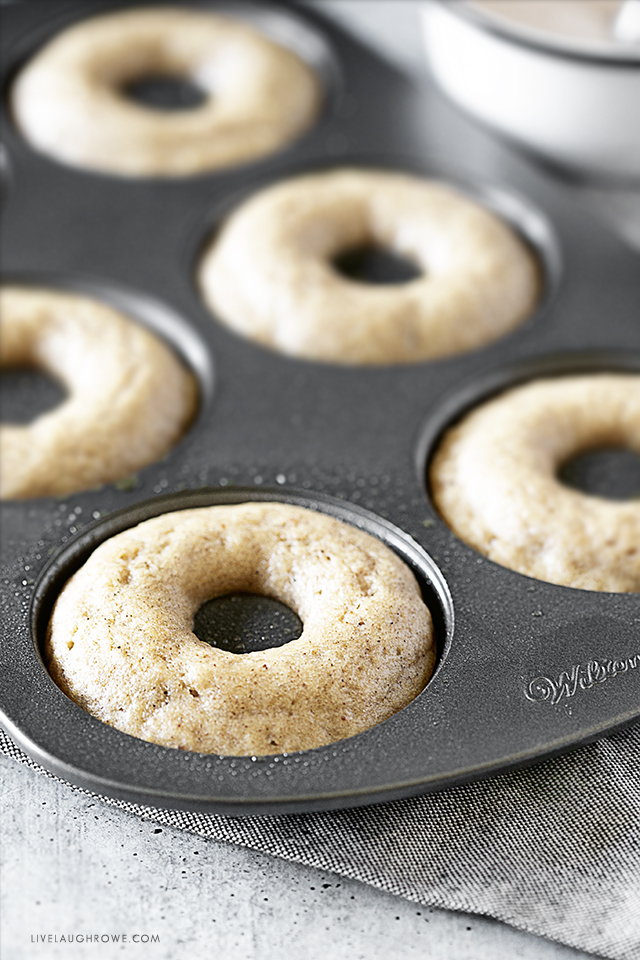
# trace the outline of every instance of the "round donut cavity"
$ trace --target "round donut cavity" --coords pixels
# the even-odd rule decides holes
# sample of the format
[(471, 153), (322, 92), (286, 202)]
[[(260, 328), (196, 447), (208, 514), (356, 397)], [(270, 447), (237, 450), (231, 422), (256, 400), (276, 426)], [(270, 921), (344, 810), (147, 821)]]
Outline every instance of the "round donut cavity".
[[(82, 20), (54, 37), (19, 71), (10, 93), (14, 119), (22, 134), (34, 148), (66, 164), (117, 175), (166, 177), (190, 175), (245, 163), (278, 151), (296, 139), (316, 120), (322, 103), (322, 86), (312, 69), (289, 49), (274, 42), (246, 22), (202, 9), (166, 6), (117, 11)], [(203, 95), (185, 99), (183, 109), (159, 110), (134, 93), (137, 85), (161, 80), (183, 82)]]
[[(413, 573), (390, 549), (373, 536), (325, 514), (288, 504), (255, 502), (184, 510), (155, 517), (102, 543), (65, 585), (53, 609), (46, 644), (46, 659), (53, 678), (64, 692), (92, 715), (126, 733), (167, 747), (228, 755), (263, 755), (309, 749), (350, 737), (387, 719), (415, 698), (426, 685), (436, 659), (432, 621)], [(278, 600), (300, 616), (303, 633), (283, 646), (237, 654), (209, 645), (194, 634), (194, 616), (212, 598), (239, 593), (257, 594)]]
[(0, 307), (3, 322), (0, 331), (0, 365), (5, 369), (35, 368), (43, 371), (66, 388), (67, 395), (58, 405), (25, 424), (0, 424), (0, 496), (3, 500), (66, 495), (115, 481), (165, 456), (182, 436), (195, 416), (198, 394), (195, 378), (167, 345), (149, 331), (106, 304), (85, 296), (53, 290), (10, 286), (0, 289)]
[[(540, 295), (539, 267), (535, 256), (504, 221), (448, 185), (403, 173), (367, 169), (343, 168), (284, 180), (253, 195), (230, 214), (204, 252), (197, 277), (203, 298), (215, 317), (243, 336), (293, 357), (330, 363), (373, 365), (418, 362), (465, 352), (489, 343), (519, 326), (534, 310)], [(368, 284), (344, 275), (334, 265), (347, 252), (364, 248), (384, 248), (418, 267), (418, 276), (402, 284)]]
[(429, 474), (432, 497), (437, 509), (456, 535), (498, 564), (540, 580), (592, 591), (640, 592), (640, 488), (636, 496), (623, 501), (587, 494), (561, 481), (562, 469), (567, 462), (586, 451), (623, 448), (640, 455), (640, 375), (631, 373), (595, 373), (544, 378), (516, 386), (475, 408), (445, 433), (432, 461)]

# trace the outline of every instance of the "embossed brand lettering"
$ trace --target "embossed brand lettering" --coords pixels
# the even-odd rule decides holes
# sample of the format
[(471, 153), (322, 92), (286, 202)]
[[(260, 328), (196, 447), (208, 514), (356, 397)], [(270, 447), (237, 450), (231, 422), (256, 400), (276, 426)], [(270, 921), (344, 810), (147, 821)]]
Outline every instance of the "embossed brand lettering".
[(546, 701), (556, 705), (563, 697), (569, 698), (574, 696), (579, 690), (588, 690), (596, 684), (601, 683), (629, 670), (637, 669), (640, 664), (640, 654), (625, 659), (607, 660), (600, 661), (592, 660), (585, 665), (578, 664), (573, 666), (570, 671), (564, 671), (556, 677), (539, 676), (525, 683), (524, 693), (527, 699), (533, 702), (541, 702)]

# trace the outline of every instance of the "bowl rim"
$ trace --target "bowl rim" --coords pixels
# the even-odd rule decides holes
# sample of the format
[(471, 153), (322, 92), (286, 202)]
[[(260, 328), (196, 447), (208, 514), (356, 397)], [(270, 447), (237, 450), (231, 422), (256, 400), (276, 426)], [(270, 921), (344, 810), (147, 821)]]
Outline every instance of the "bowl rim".
[(472, 5), (471, 0), (423, 0), (425, 9), (431, 6), (445, 10), (474, 27), (496, 38), (537, 53), (562, 60), (576, 61), (594, 66), (604, 66), (640, 70), (640, 47), (636, 49), (626, 46), (619, 48), (594, 45), (586, 47), (564, 43), (552, 35), (548, 35), (516, 25), (511, 27), (508, 20), (504, 21), (485, 12), (480, 8)]

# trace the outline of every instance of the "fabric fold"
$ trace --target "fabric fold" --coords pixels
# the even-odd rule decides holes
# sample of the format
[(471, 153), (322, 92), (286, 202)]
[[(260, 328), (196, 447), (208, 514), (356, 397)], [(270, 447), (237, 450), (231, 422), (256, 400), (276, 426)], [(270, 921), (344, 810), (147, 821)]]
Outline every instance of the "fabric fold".
[[(613, 960), (640, 960), (640, 741), (640, 725), (635, 725), (601, 740), (532, 767), (436, 793), (378, 805), (326, 812), (243, 818), (152, 808), (101, 796), (104, 801), (131, 814), (212, 840), (234, 843), (295, 862), (335, 872), (421, 904), (489, 916), (526, 931)], [(21, 751), (0, 729), (0, 751), (42, 773), (47, 773)]]

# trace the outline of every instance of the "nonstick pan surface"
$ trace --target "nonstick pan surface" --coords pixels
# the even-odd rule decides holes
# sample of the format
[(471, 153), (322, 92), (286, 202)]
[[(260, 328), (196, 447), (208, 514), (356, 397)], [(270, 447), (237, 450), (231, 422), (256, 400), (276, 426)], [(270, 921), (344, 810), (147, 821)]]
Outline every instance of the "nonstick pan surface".
[[(640, 595), (595, 593), (542, 583), (498, 566), (458, 540), (439, 517), (429, 498), (428, 462), (443, 430), (472, 405), (512, 384), (536, 376), (590, 370), (640, 370), (640, 265), (636, 255), (579, 210), (564, 183), (455, 113), (427, 83), (418, 86), (323, 18), (291, 6), (234, 5), (234, 10), (283, 36), (317, 69), (325, 85), (325, 109), (312, 131), (275, 157), (227, 171), (171, 180), (121, 179), (63, 166), (31, 149), (18, 133), (7, 110), (7, 91), (16, 68), (55, 32), (87, 13), (86, 4), (25, 2), (3, 9), (3, 270), (5, 281), (77, 290), (116, 305), (167, 340), (194, 371), (200, 383), (200, 411), (190, 431), (165, 459), (113, 484), (71, 496), (2, 503), (0, 722), (21, 747), (49, 771), (96, 792), (141, 803), (238, 815), (328, 809), (382, 801), (442, 788), (511, 769), (591, 740), (640, 717)], [(345, 520), (380, 537), (414, 569), (434, 617), (438, 642), (438, 667), (423, 693), (391, 719), (355, 737), (316, 750), (268, 757), (218, 757), (168, 749), (130, 737), (92, 718), (57, 689), (44, 667), (41, 650), (48, 615), (61, 585), (103, 539), (156, 514), (199, 505), (271, 499), (306, 506)], [(294, 360), (236, 337), (202, 306), (194, 273), (204, 244), (239, 200), (271, 182), (310, 170), (361, 164), (416, 172), (452, 183), (511, 221), (538, 257), (545, 282), (539, 307), (522, 328), (482, 349), (438, 361), (376, 368), (348, 367)], [(11, 387), (24, 416), (51, 405), (50, 386), (34, 377)], [(91, 13), (125, 5), (92, 3)], [(229, 4), (193, 4), (229, 10)]]

